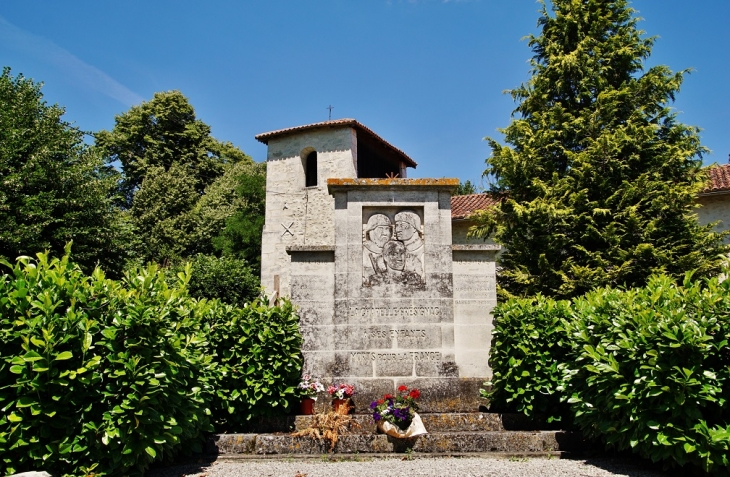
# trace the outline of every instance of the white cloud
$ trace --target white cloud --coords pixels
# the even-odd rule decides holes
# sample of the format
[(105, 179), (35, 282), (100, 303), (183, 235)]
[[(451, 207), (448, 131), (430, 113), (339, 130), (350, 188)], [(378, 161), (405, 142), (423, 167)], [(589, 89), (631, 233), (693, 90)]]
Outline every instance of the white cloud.
[(13, 48), (35, 57), (60, 69), (66, 75), (76, 80), (79, 84), (97, 91), (120, 102), (126, 106), (136, 105), (144, 101), (142, 97), (120, 83), (102, 71), (78, 58), (68, 51), (49, 40), (33, 34), (15, 26), (0, 16), (0, 41)]

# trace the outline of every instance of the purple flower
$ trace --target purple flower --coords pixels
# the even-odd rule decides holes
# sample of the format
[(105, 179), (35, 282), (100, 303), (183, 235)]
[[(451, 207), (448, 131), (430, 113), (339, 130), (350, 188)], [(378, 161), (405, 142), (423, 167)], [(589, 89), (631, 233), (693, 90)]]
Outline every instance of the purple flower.
[(370, 405), (370, 409), (374, 409), (373, 410), (377, 407), (378, 403), (377, 401), (372, 401)]
[(382, 417), (378, 412), (374, 412), (373, 414), (373, 418), (375, 422), (376, 422), (382, 419)]
[(393, 416), (397, 419), (402, 421), (406, 421), (409, 420), (410, 416), (409, 411), (409, 407), (404, 407), (406, 408), (395, 408), (393, 411)]

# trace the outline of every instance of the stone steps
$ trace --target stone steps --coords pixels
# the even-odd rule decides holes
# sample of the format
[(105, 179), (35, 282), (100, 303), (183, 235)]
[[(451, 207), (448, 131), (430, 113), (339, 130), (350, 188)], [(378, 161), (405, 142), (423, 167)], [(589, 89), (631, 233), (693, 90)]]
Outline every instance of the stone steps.
[[(491, 453), (557, 455), (563, 452), (573, 452), (585, 449), (585, 444), (579, 433), (557, 430), (523, 430), (531, 425), (523, 416), (482, 413), (457, 413), (453, 414), (421, 414), (422, 419), (429, 434), (407, 439), (398, 439), (378, 433), (370, 415), (358, 415), (352, 416), (361, 427), (349, 434), (340, 436), (333, 452), (339, 454), (379, 454), (402, 453), (461, 455)], [(322, 455), (330, 452), (330, 443), (307, 437), (294, 437), (288, 432), (270, 433), (222, 434), (211, 437), (206, 450), (222, 459), (248, 456)], [(292, 416), (289, 421), (291, 430), (300, 430), (308, 427), (311, 416)]]
[[(583, 450), (582, 441), (579, 434), (563, 431), (489, 431), (485, 432), (438, 432), (407, 439), (397, 439), (381, 434), (353, 434), (340, 436), (334, 448), (334, 453), (348, 454), (393, 453), (404, 453), (409, 451), (426, 454), (445, 454), (455, 453), (459, 454), (496, 452), (507, 453), (556, 453)], [(225, 434), (215, 436), (210, 443), (209, 449), (219, 456), (234, 454), (271, 455), (299, 455), (303, 454), (320, 455), (330, 453), (330, 447), (328, 442), (306, 437), (296, 437), (286, 434)]]
[[(480, 412), (481, 413), (421, 413), (420, 416), (426, 429), (430, 432), (479, 431), (502, 431), (506, 430), (523, 431), (552, 430), (560, 430), (560, 427), (542, 422), (536, 422), (520, 414), (504, 414)], [(354, 433), (365, 433), (369, 434), (375, 432), (375, 424), (370, 414), (354, 414), (353, 418), (361, 428)], [(293, 417), (292, 429), (297, 431), (309, 427), (312, 417), (300, 415)]]
[[(560, 426), (530, 419), (521, 414), (505, 413), (471, 412), (466, 413), (450, 412), (446, 413), (419, 413), (428, 431), (430, 432), (445, 431), (489, 431), (512, 430), (519, 431), (542, 430), (560, 430)], [(301, 415), (295, 416), (286, 416), (259, 418), (251, 419), (241, 433), (252, 434), (291, 432), (307, 428), (312, 417)], [(370, 414), (354, 414), (353, 419), (368, 433), (376, 429)]]

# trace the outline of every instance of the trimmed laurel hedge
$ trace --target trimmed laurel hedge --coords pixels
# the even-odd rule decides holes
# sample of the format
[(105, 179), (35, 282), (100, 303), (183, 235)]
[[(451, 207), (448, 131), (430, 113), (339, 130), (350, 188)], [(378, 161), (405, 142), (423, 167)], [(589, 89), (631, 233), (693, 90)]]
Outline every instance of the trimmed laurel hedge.
[[(710, 472), (730, 472), (730, 353), (730, 281), (709, 280), (695, 281), (688, 275), (681, 285), (666, 276), (653, 276), (645, 288), (628, 290), (598, 289), (570, 302), (560, 302), (540, 297), (533, 300), (511, 300), (498, 307), (490, 363), (494, 370), (491, 393), (487, 393), (495, 405), (505, 403), (528, 415), (545, 412), (555, 417), (565, 417), (564, 404), (569, 404), (569, 416), (586, 436), (601, 440), (609, 447), (619, 450), (630, 449), (644, 457), (670, 465), (693, 465)], [(513, 344), (512, 349), (498, 349), (506, 343)]]
[(108, 280), (98, 268), (88, 277), (70, 262), (68, 253), (59, 260), (39, 253), (37, 260), (22, 256), (15, 265), (3, 262), (10, 270), (0, 280), (0, 476), (31, 470), (45, 470), (57, 475), (142, 475), (150, 463), (181, 451), (200, 450), (206, 432), (212, 431), (218, 410), (231, 408), (245, 416), (260, 414), (264, 408), (287, 410), (301, 368), (300, 339), (296, 326), (298, 319), (287, 301), (277, 308), (255, 301), (243, 310), (213, 301), (190, 299), (184, 286), (190, 275), (189, 267), (181, 276), (180, 287), (168, 287), (163, 273), (154, 266), (127, 274), (123, 282)]
[(493, 372), (492, 380), (486, 385), (491, 385), (491, 392), (482, 390), (482, 395), (489, 399), (491, 412), (516, 412), (553, 421), (569, 422), (571, 415), (568, 404), (560, 401), (562, 396), (556, 389), (563, 384), (562, 372), (557, 366), (569, 359), (572, 349), (561, 322), (571, 313), (569, 301), (556, 301), (539, 295), (532, 299), (510, 299), (493, 310), (494, 328), (489, 363)]
[(270, 307), (265, 299), (255, 301), (241, 309), (216, 300), (209, 302), (204, 317), (206, 334), (209, 342), (205, 352), (215, 357), (215, 366), (210, 381), (213, 385), (209, 399), (216, 430), (236, 432), (252, 417), (288, 413), (299, 399), (296, 393), (303, 361), (301, 353), (302, 339), (298, 327), (298, 318), (290, 301), (281, 298), (278, 306)]

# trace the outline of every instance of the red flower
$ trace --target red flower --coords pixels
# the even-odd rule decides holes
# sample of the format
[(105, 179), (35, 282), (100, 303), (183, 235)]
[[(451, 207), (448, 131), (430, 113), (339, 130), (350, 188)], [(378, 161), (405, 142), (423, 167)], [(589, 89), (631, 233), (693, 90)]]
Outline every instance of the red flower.
[(398, 387), (398, 391), (400, 392), (407, 391), (408, 389), (408, 387), (404, 385), (402, 385)]
[(384, 401), (385, 400), (381, 399), (379, 401), (378, 399), (378, 404), (380, 405), (384, 403)]
[(410, 393), (410, 397), (414, 399), (418, 399), (420, 396), (420, 391), (417, 389), (412, 389)]
[(394, 396), (391, 394), (386, 394), (385, 396), (384, 394), (384, 399), (394, 399)]

